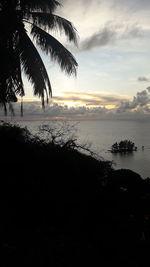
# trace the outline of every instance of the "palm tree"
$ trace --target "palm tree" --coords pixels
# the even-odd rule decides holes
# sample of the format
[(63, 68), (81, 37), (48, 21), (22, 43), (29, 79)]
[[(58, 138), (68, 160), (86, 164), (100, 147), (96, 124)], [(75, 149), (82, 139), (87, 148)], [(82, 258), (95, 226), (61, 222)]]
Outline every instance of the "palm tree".
[(63, 71), (64, 70), (68, 74), (76, 74), (77, 62), (71, 53), (57, 40), (50, 34), (50, 31), (57, 28), (65, 33), (69, 41), (73, 41), (77, 45), (77, 37), (76, 30), (71, 22), (53, 13), (57, 7), (61, 5), (58, 1), (54, 0), (0, 0), (0, 103), (6, 114), (7, 110), (7, 103), (9, 103), (11, 108), (11, 103), (17, 101), (17, 94), (22, 98), (25, 94), (22, 76), (22, 72), (26, 75), (33, 87), (33, 91), (34, 95), (40, 97), (42, 101), (42, 106), (44, 107), (46, 96), (47, 102), (52, 93), (52, 89), (47, 71), (40, 55), (34, 43), (39, 46), (42, 51), (51, 56), (51, 59), (57, 61)]

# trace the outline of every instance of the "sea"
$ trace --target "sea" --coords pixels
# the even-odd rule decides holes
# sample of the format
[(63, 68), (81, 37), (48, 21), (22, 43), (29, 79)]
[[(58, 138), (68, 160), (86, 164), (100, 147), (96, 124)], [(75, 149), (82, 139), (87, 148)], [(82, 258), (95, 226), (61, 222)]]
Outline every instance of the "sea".
[[(87, 145), (91, 150), (105, 160), (113, 161), (113, 165), (115, 169), (120, 169), (120, 168), (133, 170), (135, 172), (140, 174), (143, 179), (150, 177), (150, 120), (86, 120), (84, 121), (67, 121), (66, 123), (70, 125), (72, 130), (73, 130), (79, 144)], [(64, 121), (43, 121), (24, 120), (13, 122), (22, 126), (26, 126), (33, 134), (38, 133), (39, 127), (43, 125), (47, 125), (52, 128), (56, 128), (58, 123), (59, 127), (61, 123), (65, 125)], [(116, 142), (120, 142), (122, 140), (130, 140), (135, 143), (138, 149), (132, 153), (121, 154), (117, 153), (111, 153), (110, 150), (112, 145)]]

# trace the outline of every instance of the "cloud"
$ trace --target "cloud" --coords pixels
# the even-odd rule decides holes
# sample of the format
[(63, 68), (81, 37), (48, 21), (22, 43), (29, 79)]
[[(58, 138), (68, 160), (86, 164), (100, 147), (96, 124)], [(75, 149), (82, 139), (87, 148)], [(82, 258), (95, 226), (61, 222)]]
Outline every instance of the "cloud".
[(67, 44), (67, 48), (73, 52), (73, 53), (77, 53), (91, 50), (95, 48), (104, 48), (110, 46), (124, 45), (124, 49), (131, 49), (133, 44), (135, 51), (141, 44), (140, 42), (136, 45), (137, 38), (142, 38), (143, 44), (147, 43), (147, 39), (149, 35), (150, 31), (150, 20), (148, 14), (148, 10), (150, 6), (150, 1), (132, 0), (93, 0), (75, 0), (75, 8), (72, 0), (62, 0), (63, 7), (60, 10), (60, 15), (68, 19), (73, 22), (78, 31), (80, 40), (78, 49), (71, 44)]
[(150, 80), (150, 79), (144, 76), (140, 76), (139, 78), (138, 76), (138, 81), (141, 82), (149, 82)]
[[(81, 7), (84, 7), (85, 9), (89, 8), (90, 9), (93, 4), (95, 8), (99, 8), (106, 5), (110, 8), (116, 9), (120, 9), (122, 11), (127, 10), (131, 12), (141, 11), (142, 10), (146, 10), (150, 8), (150, 1), (148, 0), (127, 0), (107, 0), (76, 0), (76, 4)], [(72, 6), (72, 0), (60, 0), (63, 5), (66, 9), (67, 6)]]
[[(68, 107), (67, 105), (63, 105), (55, 103), (52, 103), (43, 110), (40, 104), (40, 102), (32, 102), (34, 103), (25, 102), (24, 105), (24, 118), (27, 119), (76, 119), (84, 119), (97, 118), (101, 115), (108, 113), (108, 109), (104, 107), (99, 107), (101, 106), (90, 108), (86, 106), (72, 107)], [(15, 103), (14, 106), (15, 114), (15, 118), (18, 118), (20, 115), (20, 103)], [(3, 115), (1, 110), (1, 116)]]
[(138, 38), (142, 36), (142, 29), (137, 25), (115, 24), (111, 22), (107, 22), (104, 26), (99, 29), (99, 31), (94, 33), (89, 37), (84, 40), (80, 43), (80, 50), (82, 51), (86, 50), (90, 50), (93, 48), (97, 47), (101, 47), (109, 45), (114, 45), (117, 41), (122, 40), (134, 38)]
[(75, 106), (77, 103), (77, 105), (96, 106), (102, 106), (113, 105), (117, 105), (121, 102), (119, 101), (127, 100), (127, 98), (123, 96), (118, 95), (114, 95), (97, 93), (92, 93), (74, 92), (64, 92), (64, 94), (63, 95), (54, 97), (53, 100), (54, 102), (63, 104), (64, 103), (73, 102)]
[(104, 46), (105, 46), (111, 43), (112, 44), (116, 39), (116, 32), (112, 29), (106, 26), (103, 27), (105, 28), (100, 29), (99, 32), (95, 33), (91, 36), (85, 40), (81, 43), (81, 50), (89, 50), (95, 47)]
[(134, 96), (134, 101), (138, 107), (138, 104), (140, 106), (144, 106), (148, 104), (149, 102), (150, 104), (150, 95), (145, 89), (144, 91), (138, 92), (136, 96), (135, 98)]
[(146, 9), (150, 8), (150, 1), (148, 0), (131, 0), (133, 1), (129, 0), (125, 0), (127, 1), (121, 0), (111, 0), (109, 1), (113, 3), (113, 6), (118, 7), (120, 7), (122, 9), (125, 7), (131, 11), (134, 12), (132, 11), (144, 10), (148, 10)]
[[(112, 95), (96, 93), (70, 92), (66, 92), (61, 96), (53, 97), (52, 102), (46, 106), (44, 110), (42, 109), (40, 101), (24, 102), (24, 118), (35, 119), (45, 118), (54, 119), (92, 119), (104, 118), (108, 114), (112, 113), (112, 107), (119, 105), (120, 101), (126, 100), (126, 98), (122, 96), (116, 95)], [(15, 103), (13, 104), (16, 117), (20, 116), (20, 103)], [(69, 106), (70, 102), (74, 104), (73, 106)], [(3, 112), (2, 109), (0, 115), (3, 116)]]
[[(63, 94), (65, 95), (55, 97), (51, 103), (45, 107), (44, 111), (41, 106), (41, 102), (35, 101), (31, 102), (24, 102), (24, 119), (42, 120), (49, 119), (68, 119), (72, 120), (95, 119), (115, 119), (119, 118), (125, 119), (144, 118), (150, 114), (150, 87), (146, 88), (148, 89), (139, 92), (130, 100), (123, 96), (117, 95), (112, 95), (95, 93), (69, 92)], [(19, 119), (17, 118), (20, 117), (20, 103), (14, 103), (15, 119)], [(67, 103), (71, 101), (74, 102), (74, 106), (68, 106)], [(3, 116), (3, 112), (1, 109), (0, 115)]]
[(148, 110), (149, 109), (150, 99), (150, 87), (147, 88), (147, 89), (140, 92), (137, 92), (136, 96), (134, 96), (132, 101), (122, 101), (120, 105), (117, 110), (117, 112), (124, 112), (128, 110), (129, 111), (135, 110), (135, 109), (139, 108), (143, 110), (144, 111)]

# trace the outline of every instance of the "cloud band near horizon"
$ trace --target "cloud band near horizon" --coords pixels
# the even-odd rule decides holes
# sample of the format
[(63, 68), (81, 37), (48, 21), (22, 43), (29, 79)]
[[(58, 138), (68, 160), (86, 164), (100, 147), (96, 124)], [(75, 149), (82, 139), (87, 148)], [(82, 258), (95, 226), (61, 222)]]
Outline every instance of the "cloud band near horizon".
[[(96, 93), (75, 93), (68, 92), (61, 96), (54, 97), (53, 101), (43, 110), (39, 101), (30, 101), (24, 102), (24, 119), (46, 119), (67, 119), (72, 120), (95, 119), (131, 119), (150, 118), (150, 86), (147, 89), (139, 92), (130, 100), (123, 96), (117, 95), (107, 95)], [(16, 117), (20, 116), (20, 102), (14, 104), (14, 109)], [(68, 106), (66, 101), (70, 102), (70, 101), (74, 102), (74, 106)], [(3, 113), (1, 110), (0, 115), (3, 118)]]

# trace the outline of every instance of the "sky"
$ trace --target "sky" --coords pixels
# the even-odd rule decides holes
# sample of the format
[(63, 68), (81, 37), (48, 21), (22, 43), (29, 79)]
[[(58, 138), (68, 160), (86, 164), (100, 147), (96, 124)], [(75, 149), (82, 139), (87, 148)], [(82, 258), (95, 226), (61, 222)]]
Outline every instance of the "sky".
[[(46, 118), (71, 119), (102, 119), (111, 118), (141, 119), (150, 117), (150, 0), (144, 0), (78, 0), (74, 1), (70, 0), (60, 0), (63, 6), (55, 11), (57, 14), (71, 21), (77, 30), (79, 38), (77, 48), (72, 44), (68, 43), (65, 37), (56, 33), (54, 34), (74, 55), (78, 63), (77, 77), (69, 77), (61, 71), (58, 65), (51, 61), (50, 57), (46, 56), (42, 56), (49, 75), (52, 87), (53, 97), (44, 111), (41, 108), (41, 104), (38, 99), (33, 97), (32, 88), (25, 78), (25, 88), (26, 96), (24, 99), (24, 116), (29, 116)], [(19, 104), (15, 105), (16, 112), (19, 112)]]

